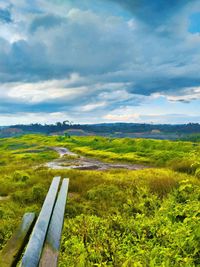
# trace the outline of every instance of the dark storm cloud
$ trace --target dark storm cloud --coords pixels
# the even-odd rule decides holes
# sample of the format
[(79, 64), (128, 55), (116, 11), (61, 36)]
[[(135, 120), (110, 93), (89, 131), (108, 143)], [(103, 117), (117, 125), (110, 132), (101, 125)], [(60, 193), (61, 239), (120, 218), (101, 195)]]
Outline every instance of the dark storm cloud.
[(60, 26), (65, 20), (62, 18), (58, 16), (56, 16), (52, 14), (47, 14), (49, 15), (45, 15), (35, 18), (32, 22), (30, 26), (30, 32), (33, 33), (38, 29), (41, 28), (43, 28), (47, 30), (54, 27)]
[(119, 4), (125, 8), (134, 15), (141, 20), (150, 26), (158, 26), (161, 24), (165, 23), (182, 8), (189, 3), (195, 2), (195, 0), (143, 0), (108, 0)]
[[(0, 113), (13, 112), (49, 112), (72, 111), (77, 107), (85, 106), (83, 110), (88, 110), (103, 107), (104, 112), (125, 106), (137, 106), (148, 96), (155, 94), (175, 96), (180, 95), (180, 98), (172, 97), (172, 101), (179, 101), (189, 102), (190, 100), (199, 98), (199, 93), (191, 88), (200, 86), (200, 80), (199, 76), (200, 70), (200, 41), (198, 36), (188, 33), (185, 23), (191, 12), (186, 7), (197, 1), (175, 0), (164, 0), (156, 1), (138, 0), (98, 1), (98, 3), (104, 3), (105, 7), (101, 5), (101, 12), (98, 13), (98, 7), (91, 8), (95, 5), (94, 1), (87, 0), (87, 8), (75, 8), (71, 7), (65, 10), (65, 6), (60, 7), (44, 0), (40, 0), (38, 9), (35, 1), (34, 12), (27, 14), (25, 8), (20, 9), (17, 5), (12, 8), (13, 14), (7, 9), (0, 9), (0, 20), (7, 23), (2, 24), (5, 28), (0, 30)], [(107, 10), (106, 2), (118, 3), (122, 8), (119, 16), (112, 13), (103, 15), (103, 9)], [(71, 99), (69, 94), (59, 97), (55, 94), (61, 90), (75, 91), (80, 86), (84, 87), (83, 93)], [(67, 85), (59, 85), (59, 80), (69, 78), (72, 73), (78, 73), (80, 78)], [(55, 92), (48, 92), (48, 85), (41, 84), (55, 79)], [(41, 95), (41, 100), (29, 100), (35, 95)], [(132, 13), (131, 17), (123, 13), (124, 8)], [(31, 12), (31, 7), (26, 3), (26, 7)], [(19, 83), (19, 87), (8, 84)], [(41, 91), (35, 90), (40, 85)], [(90, 93), (84, 92), (87, 87)], [(50, 99), (47, 94), (53, 94)], [(112, 95), (117, 94), (117, 99)], [(185, 96), (190, 96), (188, 101)], [(76, 112), (81, 115), (81, 110)], [(110, 83), (119, 84), (114, 86)]]
[[(0, 42), (0, 52), (2, 55), (0, 59), (0, 71), (3, 70), (2, 73), (1, 81), (36, 81), (62, 78), (73, 72), (78, 72), (83, 75), (94, 74), (98, 74), (116, 70), (127, 60), (129, 56), (127, 39), (129, 38), (129, 32), (123, 32), (123, 26), (127, 27), (126, 23), (114, 21), (113, 26), (109, 21), (105, 21), (91, 12), (75, 10), (66, 18), (63, 18), (52, 15), (40, 15), (31, 21), (28, 34), (28, 38), (11, 43), (4, 41)], [(116, 34), (117, 29), (119, 31), (117, 36)], [(119, 51), (123, 51), (120, 56)]]
[[(187, 77), (183, 76), (181, 77), (177, 77), (173, 78), (165, 77), (149, 78), (145, 79), (145, 82), (141, 80), (136, 83), (133, 88), (128, 89), (130, 93), (131, 92), (137, 94), (150, 95), (157, 92), (164, 93), (169, 93), (173, 92), (173, 94), (179, 94), (180, 90), (184, 90), (184, 88), (196, 87), (200, 85), (200, 78), (198, 77)], [(194, 98), (195, 100), (195, 95)]]
[(11, 13), (9, 8), (3, 9), (0, 8), (0, 22), (7, 23), (11, 23), (12, 22)]

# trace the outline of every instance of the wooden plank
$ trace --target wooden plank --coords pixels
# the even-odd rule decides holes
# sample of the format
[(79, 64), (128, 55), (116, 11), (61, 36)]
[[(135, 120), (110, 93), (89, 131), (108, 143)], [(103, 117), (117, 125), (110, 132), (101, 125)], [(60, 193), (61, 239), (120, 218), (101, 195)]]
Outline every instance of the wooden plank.
[(52, 213), (56, 198), (60, 181), (60, 177), (55, 177), (52, 182), (49, 190), (36, 223), (32, 233), (28, 244), (24, 255), (22, 259), (22, 263), (21, 266), (24, 267), (36, 267), (38, 266), (41, 255), (44, 242), (48, 227), (49, 223)]
[(0, 266), (3, 267), (11, 267), (16, 266), (17, 263), (19, 259), (28, 240), (30, 234), (34, 225), (36, 218), (36, 217), (35, 213), (25, 213), (23, 217), (22, 221), (20, 225), (14, 233), (3, 249), (0, 256)]
[(47, 234), (45, 244), (40, 262), (39, 267), (57, 267), (58, 263), (58, 260), (60, 245), (62, 231), (64, 219), (64, 215), (66, 203), (68, 189), (69, 179), (64, 178), (62, 184), (54, 209)]

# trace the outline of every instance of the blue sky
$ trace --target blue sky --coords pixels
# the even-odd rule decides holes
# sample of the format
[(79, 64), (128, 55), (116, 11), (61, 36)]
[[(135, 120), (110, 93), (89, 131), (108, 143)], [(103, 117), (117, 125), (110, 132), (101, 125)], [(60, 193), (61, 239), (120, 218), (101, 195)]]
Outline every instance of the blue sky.
[(37, 0), (30, 1), (22, 0), (1, 0), (0, 5), (0, 125), (37, 122), (44, 123), (51, 123), (68, 119), (77, 123), (122, 122), (183, 123), (200, 122), (200, 0), (157, 0), (153, 1), (143, 0)]

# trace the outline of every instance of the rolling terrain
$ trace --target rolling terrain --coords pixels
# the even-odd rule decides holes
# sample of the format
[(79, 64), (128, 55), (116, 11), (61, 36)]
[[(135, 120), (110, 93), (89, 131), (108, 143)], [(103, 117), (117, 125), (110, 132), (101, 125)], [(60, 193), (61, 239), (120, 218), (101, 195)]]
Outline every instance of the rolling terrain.
[(182, 139), (187, 140), (200, 140), (200, 124), (196, 123), (181, 124), (177, 124), (172, 125), (168, 124), (157, 124), (123, 123), (112, 123), (90, 124), (73, 124), (69, 122), (63, 121), (65, 122), (58, 122), (55, 124), (44, 124), (16, 125), (5, 127), (0, 128), (0, 137), (9, 137), (20, 136), (26, 134), (32, 134), (37, 133), (49, 135), (84, 136), (101, 136), (119, 138), (146, 138), (168, 140), (178, 140)]
[[(88, 266), (194, 266), (200, 266), (200, 198), (200, 143), (194, 142), (123, 138), (87, 137), (54, 136), (38, 135), (26, 135), (17, 137), (0, 139), (0, 249), (3, 247), (20, 221), (25, 212), (30, 211), (39, 212), (53, 176), (61, 175), (70, 178), (69, 194), (65, 214), (65, 220), (63, 232), (59, 267)], [(72, 168), (78, 161), (88, 161), (94, 165), (102, 164), (110, 167), (105, 169), (97, 168)], [(57, 169), (51, 167), (48, 163), (61, 161), (61, 168)], [(139, 169), (130, 169), (125, 166), (144, 166)]]

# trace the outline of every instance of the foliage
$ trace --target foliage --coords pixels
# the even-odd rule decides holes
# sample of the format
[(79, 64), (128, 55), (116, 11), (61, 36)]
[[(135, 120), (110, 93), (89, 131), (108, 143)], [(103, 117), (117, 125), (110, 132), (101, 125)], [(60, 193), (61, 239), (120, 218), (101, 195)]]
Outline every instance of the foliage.
[[(17, 125), (11, 126), (7, 128), (2, 129), (2, 135), (6, 133), (11, 135), (12, 131), (16, 134), (21, 134), (21, 132), (28, 133), (40, 133), (47, 134), (64, 131), (71, 130), (80, 130), (85, 131), (88, 133), (92, 132), (97, 135), (101, 134), (104, 135), (118, 134), (131, 133), (144, 133), (151, 134), (152, 131), (160, 132), (164, 134), (169, 134), (182, 136), (184, 134), (192, 134), (192, 135), (200, 133), (200, 124), (196, 123), (181, 124), (177, 125), (163, 124), (151, 124), (129, 123), (118, 123), (98, 124), (82, 125), (78, 124), (74, 124), (68, 121), (63, 122), (57, 122), (56, 124), (52, 124), (48, 125), (49, 124), (42, 125), (37, 123), (28, 125)], [(1, 136), (1, 130), (0, 133)], [(189, 138), (189, 136), (186, 137)]]
[[(70, 177), (70, 182), (61, 247), (59, 266), (79, 267), (100, 266), (130, 267), (149, 266), (163, 267), (168, 266), (186, 266), (191, 267), (200, 266), (200, 187), (199, 172), (200, 168), (199, 159), (200, 148), (199, 143), (163, 141), (157, 140), (129, 139), (117, 139), (97, 137), (87, 137), (77, 138), (35, 135), (14, 138), (0, 139), (0, 197), (5, 197), (0, 200), (0, 249), (3, 247), (20, 221), (25, 212), (32, 211), (38, 214), (53, 176)], [(55, 151), (48, 149), (53, 146), (67, 147), (81, 154), (100, 158), (106, 161), (122, 161), (150, 165), (155, 167), (136, 171), (115, 169), (107, 171), (55, 170), (48, 169), (42, 164), (58, 157)]]

